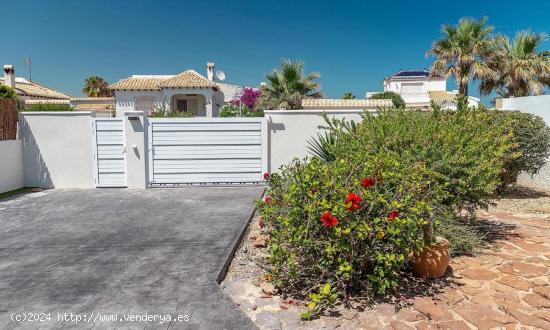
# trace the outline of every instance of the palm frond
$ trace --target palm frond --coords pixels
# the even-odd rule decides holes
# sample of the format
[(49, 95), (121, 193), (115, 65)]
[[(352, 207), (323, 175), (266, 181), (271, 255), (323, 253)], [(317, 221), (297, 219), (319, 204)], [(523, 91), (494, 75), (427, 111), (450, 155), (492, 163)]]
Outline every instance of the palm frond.
[(336, 137), (332, 134), (328, 132), (324, 132), (324, 134), (318, 133), (316, 137), (312, 137), (311, 139), (307, 141), (308, 145), (308, 149), (310, 154), (323, 160), (326, 162), (331, 162), (336, 159), (335, 155), (330, 151), (330, 147), (335, 145), (336, 141)]

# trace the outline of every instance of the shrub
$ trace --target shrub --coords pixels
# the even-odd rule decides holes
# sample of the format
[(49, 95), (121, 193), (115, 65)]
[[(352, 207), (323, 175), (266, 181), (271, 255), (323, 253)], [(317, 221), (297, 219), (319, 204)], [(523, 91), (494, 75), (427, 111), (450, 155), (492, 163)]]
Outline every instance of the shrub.
[(257, 100), (260, 96), (261, 94), (260, 90), (254, 88), (244, 87), (241, 97), (231, 100), (231, 105), (238, 106), (239, 106), (241, 102), (250, 109), (254, 109)]
[(271, 239), (269, 249), (274, 284), (288, 293), (310, 295), (309, 311), (303, 317), (308, 318), (339, 298), (347, 299), (349, 293), (370, 287), (381, 293), (397, 284), (398, 274), (410, 256), (432, 242), (435, 234), (440, 234), (438, 224), (443, 221), (445, 225), (441, 233), (462, 235), (452, 241), (454, 252), (476, 247), (479, 238), (466, 230), (464, 223), (452, 222), (459, 210), (465, 209), (472, 212), (489, 204), (500, 181), (500, 174), (504, 163), (513, 156), (508, 120), (494, 120), (494, 115), (488, 111), (473, 108), (454, 111), (407, 111), (402, 108), (380, 110), (377, 116), (366, 112), (361, 123), (326, 118), (328, 135), (320, 135), (309, 145), (314, 157), (304, 161), (295, 161), (269, 177), (268, 198), (260, 204), (260, 211)]
[(455, 211), (466, 209), (472, 212), (478, 208), (486, 208), (494, 196), (494, 192), (500, 183), (500, 175), (505, 162), (514, 156), (512, 152), (511, 134), (506, 120), (495, 121), (492, 114), (488, 111), (474, 109), (455, 111), (411, 111), (400, 109), (388, 109), (379, 111), (378, 115), (365, 114), (363, 122), (354, 126), (351, 134), (349, 128), (343, 129), (344, 122), (335, 120), (329, 123), (331, 134), (335, 135), (337, 143), (333, 146), (327, 145), (327, 150), (338, 158), (343, 154), (353, 154), (365, 148), (375, 152), (394, 152), (399, 155), (401, 162), (411, 164), (423, 163), (436, 173), (435, 183), (444, 187), (449, 194), (443, 205)]
[[(220, 117), (239, 117), (239, 115), (240, 111), (239, 106), (228, 104), (229, 105), (224, 105), (220, 111), (219, 116)], [(250, 110), (250, 108), (244, 105), (242, 107), (242, 117), (263, 117), (264, 115), (263, 111), (261, 110)]]
[(30, 105), (25, 105), (23, 109), (20, 111), (36, 111), (53, 112), (70, 111), (74, 111), (74, 108), (72, 107), (68, 104), (32, 104)]
[(401, 96), (397, 93), (391, 91), (388, 91), (379, 93), (370, 96), (369, 99), (391, 99), (394, 107), (400, 108), (406, 106), (405, 102)]
[(15, 89), (11, 87), (6, 85), (0, 84), (0, 99), (9, 98), (16, 98), (16, 93)]
[(506, 162), (501, 176), (503, 188), (516, 183), (519, 173), (522, 172), (532, 175), (536, 174), (544, 165), (547, 160), (550, 156), (550, 129), (545, 123), (543, 119), (533, 114), (514, 111), (494, 111), (495, 115), (508, 122), (513, 133), (512, 141), (515, 145), (514, 150), (517, 156)]
[(389, 151), (372, 152), (367, 148), (342, 156), (332, 162), (325, 162), (318, 158), (302, 161), (296, 160), (268, 178), (269, 186), (266, 199), (260, 203), (260, 212), (270, 236), (269, 252), (273, 281), (283, 292), (305, 296), (309, 294), (309, 311), (302, 316), (308, 318), (317, 313), (337, 298), (346, 299), (350, 293), (369, 288), (381, 293), (396, 285), (398, 274), (412, 253), (419, 251), (425, 244), (424, 231), (436, 217), (433, 206), (444, 197), (438, 186), (432, 187), (433, 173), (422, 163), (411, 166), (401, 162), (397, 153)]
[(449, 241), (449, 251), (452, 256), (467, 255), (473, 256), (480, 252), (486, 245), (486, 237), (478, 221), (474, 219), (467, 219), (450, 214), (449, 215), (441, 217), (439, 225), (437, 229), (437, 234)]

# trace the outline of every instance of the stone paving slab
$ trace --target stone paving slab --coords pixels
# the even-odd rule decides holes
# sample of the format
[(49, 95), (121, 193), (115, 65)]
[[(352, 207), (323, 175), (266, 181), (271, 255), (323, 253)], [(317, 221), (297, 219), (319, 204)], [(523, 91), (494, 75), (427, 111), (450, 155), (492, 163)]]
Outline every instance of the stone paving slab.
[[(216, 279), (236, 241), (254, 208), (254, 200), (261, 196), (263, 187), (237, 187), (194, 187), (171, 189), (130, 190), (114, 189), (74, 190), (54, 190), (31, 194), (0, 202), (0, 328), (104, 328), (249, 329), (256, 327), (219, 287)], [(92, 315), (117, 313), (171, 315), (189, 315), (189, 321), (179, 322), (78, 323), (57, 321), (57, 314), (65, 312)], [(52, 322), (23, 323), (10, 321), (10, 315), (14, 312), (52, 313)]]

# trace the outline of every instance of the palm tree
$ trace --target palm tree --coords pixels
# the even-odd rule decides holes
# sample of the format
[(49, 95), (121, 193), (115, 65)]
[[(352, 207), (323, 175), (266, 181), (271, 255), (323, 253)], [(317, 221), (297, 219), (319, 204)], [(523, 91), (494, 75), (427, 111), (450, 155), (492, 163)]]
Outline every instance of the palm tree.
[(109, 88), (109, 84), (102, 78), (98, 76), (91, 76), (86, 78), (84, 82), (84, 87), (81, 92), (85, 93), (88, 97), (103, 97), (112, 96), (112, 92)]
[(342, 97), (342, 99), (354, 99), (357, 97), (351, 92), (345, 92)]
[(536, 34), (529, 31), (521, 31), (516, 33), (515, 39), (511, 41), (506, 35), (499, 35), (496, 40), (498, 46), (491, 57), (488, 65), (497, 73), (496, 77), (484, 79), (479, 87), (482, 94), (488, 95), (494, 90), (503, 97), (515, 97), (544, 94), (544, 85), (550, 86), (550, 53), (546, 51), (538, 52), (538, 48), (547, 38), (545, 34)]
[(491, 35), (495, 27), (487, 25), (487, 16), (478, 20), (470, 18), (461, 18), (457, 26), (445, 25), (442, 28), (444, 37), (434, 42), (431, 48), (427, 53), (428, 56), (435, 56), (436, 58), (431, 68), (431, 74), (435, 76), (440, 75), (447, 77), (454, 76), (457, 82), (459, 94), (464, 96), (468, 96), (468, 86), (471, 79), (486, 79), (494, 76), (494, 72), (487, 66), (486, 59), (490, 56), (491, 52), (494, 48), (494, 40)]
[(303, 67), (303, 62), (286, 60), (283, 60), (279, 69), (275, 69), (266, 75), (269, 84), (260, 88), (261, 94), (258, 101), (258, 107), (265, 109), (297, 109), (301, 108), (301, 100), (305, 98), (319, 98), (324, 95), (320, 92), (320, 85), (315, 80), (320, 77), (320, 73), (316, 72), (309, 73), (304, 78)]

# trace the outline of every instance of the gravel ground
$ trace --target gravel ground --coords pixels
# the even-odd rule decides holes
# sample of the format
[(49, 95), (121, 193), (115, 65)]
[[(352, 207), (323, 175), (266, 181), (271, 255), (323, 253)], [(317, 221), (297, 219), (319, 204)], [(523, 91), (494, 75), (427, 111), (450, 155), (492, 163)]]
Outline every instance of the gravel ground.
[(259, 224), (259, 217), (257, 214), (251, 222), (247, 230), (245, 237), (236, 253), (226, 276), (225, 281), (230, 281), (246, 279), (250, 280), (254, 285), (259, 285), (263, 278), (267, 272), (267, 271), (261, 267), (266, 267), (267, 263), (267, 255), (265, 249), (255, 248), (253, 244), (256, 237), (262, 233)]
[(523, 186), (517, 186), (506, 194), (502, 199), (495, 202), (498, 204), (494, 207), (502, 210), (530, 214), (550, 214), (550, 186), (548, 190), (534, 189)]

